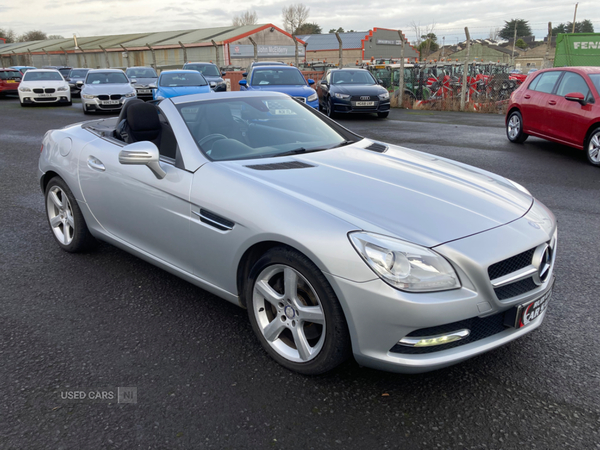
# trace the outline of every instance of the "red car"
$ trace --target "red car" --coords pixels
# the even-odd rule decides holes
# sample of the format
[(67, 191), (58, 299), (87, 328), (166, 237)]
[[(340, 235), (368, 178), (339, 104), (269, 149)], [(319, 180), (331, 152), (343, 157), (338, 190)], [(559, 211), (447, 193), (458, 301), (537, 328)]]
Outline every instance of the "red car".
[(600, 167), (600, 67), (566, 67), (540, 70), (531, 75), (511, 96), (506, 117), (507, 138), (514, 143), (522, 143), (531, 135), (576, 148), (585, 150), (589, 163)]
[(21, 72), (16, 69), (4, 69), (0, 68), (0, 98), (8, 94), (18, 95), (18, 89), (22, 76)]

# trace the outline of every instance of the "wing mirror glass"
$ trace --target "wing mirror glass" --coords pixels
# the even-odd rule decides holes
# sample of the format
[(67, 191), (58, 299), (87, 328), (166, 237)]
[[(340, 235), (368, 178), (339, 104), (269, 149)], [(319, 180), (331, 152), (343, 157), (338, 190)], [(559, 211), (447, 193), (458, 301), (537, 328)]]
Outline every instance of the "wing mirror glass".
[(238, 84), (241, 86), (245, 86), (243, 87), (247, 86), (247, 80), (240, 80)]
[(569, 101), (579, 102), (582, 106), (586, 104), (584, 95), (582, 93), (574, 92), (573, 93), (569, 93), (565, 95), (565, 99)]
[(315, 83), (316, 82), (312, 79), (309, 79), (307, 80), (309, 85), (314, 85)]
[(154, 174), (156, 178), (161, 179), (165, 177), (166, 173), (160, 165), (159, 160), (160, 156), (159, 151), (155, 144), (149, 141), (140, 141), (125, 146), (118, 155), (119, 163), (125, 165), (146, 165)]

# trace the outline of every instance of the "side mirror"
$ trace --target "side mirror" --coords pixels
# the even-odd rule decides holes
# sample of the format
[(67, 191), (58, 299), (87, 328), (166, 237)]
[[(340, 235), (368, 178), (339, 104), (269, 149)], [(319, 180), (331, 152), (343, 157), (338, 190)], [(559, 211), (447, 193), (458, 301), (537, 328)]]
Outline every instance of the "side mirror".
[(226, 76), (226, 72), (224, 71), (222, 72), (221, 73), (222, 77)]
[(247, 80), (240, 80), (238, 84), (241, 86), (246, 87), (247, 85)]
[(138, 80), (134, 79), (129, 82), (132, 84), (134, 84), (138, 82), (136, 81)]
[(166, 172), (161, 168), (159, 161), (160, 156), (159, 151), (155, 144), (149, 141), (140, 141), (125, 146), (120, 152), (118, 156), (120, 164), (127, 165), (146, 165), (154, 174), (158, 179), (162, 179), (166, 176)]
[(312, 79), (308, 79), (308, 84), (311, 85), (315, 84), (315, 81)]
[(157, 89), (157, 88), (156, 84), (149, 84), (149, 88), (152, 89)]
[(75, 83), (78, 88), (82, 88), (84, 84), (84, 82), (82, 81), (78, 81)]
[(248, 73), (249, 72), (243, 72), (242, 75), (243, 77), (247, 77)]
[(217, 85), (218, 84), (214, 81), (212, 81), (209, 83), (210, 87), (211, 88), (215, 88)]
[(572, 92), (574, 93), (570, 93), (566, 94), (564, 98), (569, 101), (572, 101), (580, 103), (583, 107), (586, 103), (585, 99), (584, 94), (576, 92)]
[(383, 85), (384, 83), (385, 82), (381, 79), (379, 79), (377, 80), (378, 84)]
[(325, 80), (321, 80), (320, 83), (321, 85), (326, 86), (328, 85), (327, 81)]

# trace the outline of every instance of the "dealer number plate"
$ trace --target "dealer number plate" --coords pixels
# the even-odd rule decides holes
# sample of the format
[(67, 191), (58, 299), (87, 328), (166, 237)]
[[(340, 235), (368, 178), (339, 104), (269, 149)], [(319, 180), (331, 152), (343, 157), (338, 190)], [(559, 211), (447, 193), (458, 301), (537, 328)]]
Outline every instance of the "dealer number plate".
[(104, 105), (117, 105), (121, 102), (118, 100), (109, 100), (107, 101), (102, 101), (101, 104)]
[(374, 106), (375, 102), (373, 101), (358, 101), (354, 104), (359, 107)]
[(516, 328), (522, 328), (539, 317), (547, 308), (552, 294), (552, 289), (551, 289), (540, 298), (535, 300), (518, 306), (508, 311), (505, 317), (505, 325), (506, 325)]

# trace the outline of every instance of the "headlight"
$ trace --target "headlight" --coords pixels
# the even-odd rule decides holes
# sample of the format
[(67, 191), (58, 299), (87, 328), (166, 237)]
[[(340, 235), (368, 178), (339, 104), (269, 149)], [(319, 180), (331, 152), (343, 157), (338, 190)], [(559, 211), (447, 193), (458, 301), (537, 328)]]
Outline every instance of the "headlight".
[(511, 184), (522, 192), (530, 196), (532, 196), (532, 195), (525, 187), (514, 181), (509, 179), (507, 179)]
[(379, 94), (378, 96), (381, 100), (385, 100), (389, 99), (389, 92), (384, 92), (386, 93)]
[(92, 99), (96, 97), (93, 95), (83, 94), (82, 97), (86, 99)]
[(31, 92), (31, 88), (25, 87), (19, 87), (19, 91), (24, 92)]
[(308, 103), (309, 102), (316, 101), (318, 99), (318, 95), (315, 93), (311, 95), (307, 98)]
[(57, 90), (58, 91), (65, 91), (69, 90), (69, 87), (63, 86), (62, 87), (58, 87)]
[(127, 98), (130, 98), (136, 96), (136, 93), (134, 92), (129, 93), (125, 94), (126, 99)]
[(421, 246), (389, 237), (365, 232), (351, 232), (349, 236), (351, 242), (359, 254), (374, 272), (384, 281), (396, 289), (412, 292), (428, 292), (455, 289), (461, 286), (458, 276), (450, 264), (444, 257), (433, 251)]
[(351, 96), (347, 94), (335, 93), (334, 96), (339, 99), (349, 99), (350, 97)]

